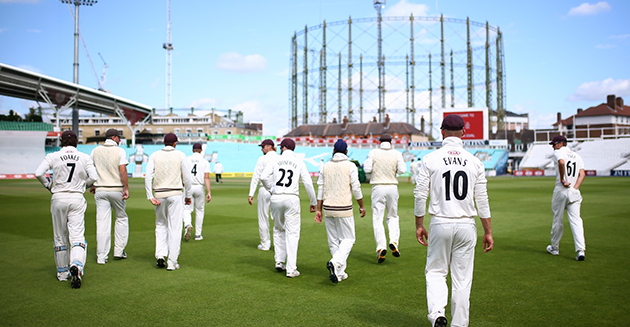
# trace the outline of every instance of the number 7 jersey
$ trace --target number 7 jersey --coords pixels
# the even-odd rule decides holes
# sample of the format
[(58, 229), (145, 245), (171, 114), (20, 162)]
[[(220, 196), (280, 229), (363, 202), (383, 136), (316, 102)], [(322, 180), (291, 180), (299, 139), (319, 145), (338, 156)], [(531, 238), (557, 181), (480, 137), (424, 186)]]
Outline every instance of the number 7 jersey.
[(565, 179), (572, 187), (576, 183), (580, 170), (585, 168), (581, 156), (567, 147), (564, 146), (557, 150), (554, 150), (553, 157), (553, 162), (555, 167), (556, 173), (556, 186), (561, 185), (559, 173), (559, 160), (562, 159), (564, 160), (565, 170)]
[(461, 139), (454, 137), (447, 137), (443, 142), (443, 147), (423, 157), (417, 169), (416, 186), (414, 190), (415, 204), (415, 216), (424, 216), (426, 212), (426, 204), (427, 198), (430, 192), (429, 213), (433, 216), (445, 218), (467, 218), (476, 216), (478, 211), (474, 208), (476, 203), (480, 218), (491, 218), (487, 190), (487, 181), (485, 175), (485, 167), (479, 159), (463, 148)]
[[(77, 193), (84, 193), (86, 189), (86, 183), (89, 187), (98, 177), (95, 167), (92, 160), (89, 155), (78, 151), (75, 147), (67, 146), (56, 152), (47, 155), (38, 168), (36, 172), (36, 176), (44, 186), (50, 189), (53, 194), (62, 192)], [(46, 172), (50, 169), (53, 169), (52, 181), (48, 181), (45, 176)]]

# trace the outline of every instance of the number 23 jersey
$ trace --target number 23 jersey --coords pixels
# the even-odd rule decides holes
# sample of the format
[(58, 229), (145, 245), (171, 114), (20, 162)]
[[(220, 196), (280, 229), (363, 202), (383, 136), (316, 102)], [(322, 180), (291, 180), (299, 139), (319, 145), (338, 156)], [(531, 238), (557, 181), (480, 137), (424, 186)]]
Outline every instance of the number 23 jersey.
[(299, 196), (299, 181), (301, 179), (308, 194), (311, 201), (311, 205), (315, 205), (317, 202), (311, 177), (304, 162), (296, 156), (294, 152), (290, 150), (286, 150), (283, 154), (277, 157), (275, 162), (266, 166), (262, 174), (261, 179), (265, 187), (272, 195), (289, 194)]
[(430, 191), (429, 213), (433, 216), (448, 218), (463, 218), (476, 216), (475, 201), (479, 212), (479, 218), (491, 218), (487, 190), (487, 181), (485, 175), (485, 167), (479, 159), (463, 148), (462, 140), (456, 137), (446, 137), (443, 142), (443, 147), (423, 157), (417, 169), (417, 183), (414, 190), (415, 202), (415, 216), (424, 216), (426, 212), (426, 201)]
[(572, 187), (576, 183), (580, 169), (584, 169), (584, 165), (581, 157), (576, 153), (565, 146), (564, 146), (559, 149), (554, 151), (553, 156), (553, 160), (556, 172), (556, 184), (557, 186), (561, 185), (559, 173), (559, 160), (562, 159), (564, 160), (566, 180)]

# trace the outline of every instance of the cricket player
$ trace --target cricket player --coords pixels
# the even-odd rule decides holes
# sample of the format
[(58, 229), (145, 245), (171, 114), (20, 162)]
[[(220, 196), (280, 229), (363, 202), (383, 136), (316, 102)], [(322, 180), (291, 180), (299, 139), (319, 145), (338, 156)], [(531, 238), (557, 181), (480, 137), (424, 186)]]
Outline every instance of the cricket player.
[(302, 181), (310, 199), (310, 212), (315, 212), (317, 200), (310, 175), (303, 161), (297, 157), (293, 151), (296, 143), (290, 138), (284, 138), (280, 144), (281, 154), (273, 164), (267, 165), (261, 176), (264, 187), (271, 193), (271, 214), (274, 219), (274, 232), (273, 232), (276, 270), (285, 271), (288, 278), (298, 277), (300, 273), (297, 269), (297, 254), (299, 242), (301, 224), (299, 190), (299, 181)]
[(195, 240), (203, 240), (202, 232), (204, 217), (205, 203), (211, 202), (210, 176), (210, 164), (202, 155), (203, 150), (201, 142), (193, 144), (193, 155), (186, 157), (186, 163), (190, 168), (189, 172), (192, 183), (191, 187), (192, 193), (192, 203), (184, 206), (184, 228), (185, 232), (184, 239), (187, 242), (190, 238), (193, 230), (192, 221), (192, 212), (195, 211)]
[(129, 198), (128, 176), (126, 167), (128, 162), (125, 150), (119, 147), (120, 138), (119, 133), (116, 129), (107, 129), (106, 134), (106, 139), (103, 145), (97, 147), (91, 152), (91, 157), (94, 162), (98, 175), (98, 180), (90, 187), (90, 192), (94, 194), (96, 209), (97, 264), (107, 264), (111, 245), (111, 215), (113, 207), (115, 213), (114, 242), (114, 259), (126, 259), (127, 255), (125, 248), (128, 242), (129, 232), (129, 225), (128, 216), (125, 209), (126, 205), (125, 200)]
[[(490, 251), (493, 247), (490, 209), (486, 186), (485, 167), (481, 161), (463, 148), (461, 137), (465, 134), (464, 121), (459, 115), (450, 114), (445, 117), (441, 126), (443, 141), (442, 147), (425, 156), (419, 166), (417, 181), (414, 191), (415, 203), (416, 235), (420, 244), (428, 247), (425, 271), (428, 318), (432, 326), (447, 327), (447, 319), (445, 313), (448, 297), (447, 276), (450, 268), (452, 289), (451, 300), (452, 326), (469, 326), (470, 293), (472, 284), (475, 248), (477, 237), (475, 218), (477, 210), (484, 229), (483, 244), (484, 253)], [(423, 221), (426, 211), (426, 201), (430, 194), (429, 213), (431, 218), (428, 235), (423, 225)]]
[(317, 208), (315, 220), (318, 224), (322, 222), (322, 208), (324, 213), (329, 248), (332, 256), (331, 260), (327, 262), (330, 280), (334, 283), (347, 279), (349, 275), (345, 272), (348, 257), (356, 240), (352, 203), (353, 194), (359, 206), (360, 216), (364, 217), (366, 213), (363, 202), (363, 198), (356, 165), (348, 160), (347, 153), (347, 143), (340, 138), (334, 145), (333, 156), (332, 160), (325, 164), (321, 170), (317, 182), (318, 187), (317, 200)]
[(155, 254), (158, 268), (166, 268), (165, 258), (168, 258), (168, 264), (167, 271), (172, 271), (180, 268), (178, 261), (181, 245), (184, 204), (191, 204), (192, 193), (191, 189), (190, 170), (186, 162), (184, 153), (175, 149), (178, 140), (176, 134), (169, 133), (164, 136), (164, 148), (151, 154), (147, 163), (145, 181), (145, 189), (148, 200), (155, 206), (156, 218), (156, 249)]
[[(89, 155), (79, 152), (76, 148), (78, 142), (76, 134), (68, 129), (61, 134), (61, 150), (47, 155), (36, 170), (36, 176), (42, 185), (52, 193), (51, 202), (51, 210), (53, 226), (55, 263), (57, 267), (57, 278), (61, 281), (67, 281), (71, 276), (71, 288), (80, 288), (86, 260), (87, 248), (87, 243), (84, 236), (85, 227), (84, 214), (87, 207), (87, 203), (83, 195), (87, 187), (98, 179), (98, 174)], [(52, 180), (46, 178), (46, 172), (53, 169)]]
[(216, 183), (223, 183), (222, 180), (223, 166), (218, 160), (214, 166), (214, 170), (216, 181)]
[(366, 173), (372, 173), (370, 183), (372, 186), (371, 206), (373, 214), (373, 226), (376, 244), (377, 262), (381, 263), (385, 261), (385, 256), (387, 252), (387, 240), (383, 224), (383, 220), (386, 209), (387, 213), (386, 220), (389, 232), (389, 247), (395, 257), (400, 257), (400, 252), (398, 248), (400, 233), (399, 222), (399, 218), (397, 214), (399, 194), (397, 186), (398, 182), (396, 175), (405, 173), (406, 169), (406, 165), (402, 157), (402, 153), (394, 149), (391, 144), (392, 136), (388, 134), (383, 134), (380, 138), (380, 147), (370, 151), (364, 165), (364, 169)]
[(410, 175), (408, 178), (408, 183), (415, 183), (417, 174), (416, 172), (418, 163), (420, 161), (415, 161), (415, 159), (413, 158), (411, 159), (410, 170)]
[(584, 165), (581, 156), (571, 150), (567, 146), (567, 140), (562, 134), (554, 137), (550, 144), (554, 148), (553, 160), (556, 171), (556, 181), (552, 201), (553, 222), (551, 232), (551, 245), (547, 246), (547, 251), (553, 255), (559, 255), (559, 243), (563, 234), (563, 222), (564, 210), (566, 209), (575, 244), (576, 260), (581, 261), (585, 261), (585, 241), (583, 223), (580, 213), (582, 198), (581, 193), (579, 189), (585, 177)]
[[(260, 187), (258, 193), (257, 202), (258, 222), (259, 228), (260, 244), (256, 247), (260, 250), (267, 251), (271, 248), (271, 242), (269, 225), (270, 213), (270, 202), (271, 194), (264, 187)], [(259, 184), (262, 173), (266, 167), (276, 161), (278, 157), (277, 151), (274, 142), (270, 139), (265, 139), (260, 145), (263, 155), (258, 159), (250, 184), (248, 199), (248, 204), (253, 205), (253, 197)]]

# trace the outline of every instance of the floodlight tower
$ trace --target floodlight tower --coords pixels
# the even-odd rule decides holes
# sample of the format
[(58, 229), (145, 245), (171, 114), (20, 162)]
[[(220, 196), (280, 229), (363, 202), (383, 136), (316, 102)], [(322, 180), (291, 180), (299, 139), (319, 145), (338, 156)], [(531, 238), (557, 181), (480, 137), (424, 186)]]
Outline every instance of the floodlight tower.
[[(75, 20), (74, 47), (74, 64), (73, 83), (78, 84), (79, 82), (79, 5), (86, 5), (91, 6), (98, 2), (95, 0), (59, 0), (63, 3), (70, 4), (74, 4), (75, 8), (75, 12), (74, 16)], [(76, 100), (72, 112), (72, 130), (78, 134), (78, 126), (79, 110)], [(56, 119), (59, 120), (59, 117)]]
[(383, 76), (382, 38), (382, 31), (381, 27), (382, 23), (381, 9), (385, 7), (386, 0), (373, 0), (373, 4), (375, 9), (376, 9), (378, 18), (377, 22), (378, 28), (378, 36), (377, 40), (378, 48), (378, 58), (377, 62), (379, 83), (378, 88), (378, 93), (379, 105), (378, 110), (379, 122), (382, 122), (384, 117), (384, 92), (383, 87), (384, 83)]
[(163, 44), (163, 47), (166, 51), (166, 108), (167, 110), (171, 108), (171, 99), (172, 65), (172, 53), (173, 47), (171, 37), (171, 19), (170, 0), (167, 0), (167, 42)]

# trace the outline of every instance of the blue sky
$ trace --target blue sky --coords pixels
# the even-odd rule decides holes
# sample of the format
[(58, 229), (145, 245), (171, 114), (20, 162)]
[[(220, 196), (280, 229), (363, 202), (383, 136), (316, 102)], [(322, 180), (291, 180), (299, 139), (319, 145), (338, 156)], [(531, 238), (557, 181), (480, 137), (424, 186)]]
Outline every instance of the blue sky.
[[(604, 102), (607, 93), (625, 97), (630, 96), (630, 20), (630, 2), (626, 0), (591, 1), (503, 0), (471, 0), (445, 1), (387, 0), (384, 16), (407, 16), (411, 11), (416, 16), (443, 16), (488, 23), (499, 27), (503, 33), (506, 69), (506, 104), (509, 111), (530, 114), (531, 128), (549, 128), (561, 111), (563, 118), (575, 113), (578, 108), (586, 108)], [(173, 0), (171, 6), (173, 54), (172, 105), (176, 108), (209, 109), (213, 107), (244, 111), (244, 121), (263, 121), (266, 135), (280, 135), (288, 131), (289, 93), (288, 71), (291, 39), (293, 32), (322, 23), (377, 16), (371, 0), (360, 0), (179, 1)], [(165, 108), (166, 55), (162, 45), (166, 40), (166, 0), (147, 0), (127, 1), (99, 0), (96, 5), (80, 7), (80, 28), (96, 70), (95, 77), (82, 44), (80, 50), (80, 85), (96, 88), (103, 67), (99, 52), (108, 64), (106, 87), (114, 94), (157, 108)], [(57, 0), (0, 0), (0, 62), (71, 82), (73, 74), (73, 42), (74, 21), (67, 5)], [(24, 113), (33, 103), (0, 96), (0, 112), (6, 113), (9, 109)]]

